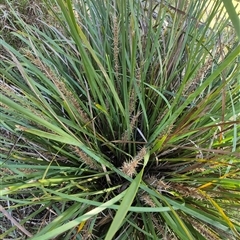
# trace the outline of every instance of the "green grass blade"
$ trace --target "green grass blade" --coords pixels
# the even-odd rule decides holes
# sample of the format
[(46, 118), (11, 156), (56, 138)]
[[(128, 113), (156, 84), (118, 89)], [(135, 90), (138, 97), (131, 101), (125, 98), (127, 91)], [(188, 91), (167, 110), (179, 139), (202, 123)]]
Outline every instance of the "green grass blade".
[(230, 0), (222, 0), (223, 3), (225, 8), (226, 8), (228, 14), (230, 19), (231, 19), (231, 20), (236, 32), (240, 42), (240, 19), (238, 15), (237, 14), (232, 1)]
[(105, 240), (111, 240), (114, 236), (122, 224), (123, 221), (136, 195), (140, 185), (140, 181), (141, 182), (144, 169), (149, 159), (149, 152), (147, 152), (147, 153), (144, 157), (144, 161), (143, 168), (140, 172), (132, 182), (128, 189), (116, 214), (105, 238)]
[(106, 209), (109, 206), (118, 201), (125, 195), (125, 192), (122, 192), (122, 193), (118, 195), (110, 200), (100, 205), (92, 210), (77, 218), (61, 226), (42, 235), (31, 238), (31, 240), (40, 240), (44, 239), (46, 240), (51, 239), (68, 230), (75, 227), (81, 223), (81, 222), (85, 221), (93, 216), (94, 216)]
[(105, 240), (109, 240), (113, 239), (114, 236), (120, 227), (135, 197), (141, 181), (142, 179), (143, 170), (141, 170), (141, 171), (132, 182), (128, 189), (116, 214), (105, 238)]

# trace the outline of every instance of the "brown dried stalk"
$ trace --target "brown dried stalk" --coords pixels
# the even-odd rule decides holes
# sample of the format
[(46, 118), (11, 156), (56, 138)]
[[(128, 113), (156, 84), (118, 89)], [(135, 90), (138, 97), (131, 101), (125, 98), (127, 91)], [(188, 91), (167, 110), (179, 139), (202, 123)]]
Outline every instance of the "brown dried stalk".
[(34, 236), (22, 226), (7, 212), (1, 204), (0, 205), (0, 210), (6, 218), (8, 218), (12, 223), (14, 225), (26, 235), (29, 237), (30, 237)]

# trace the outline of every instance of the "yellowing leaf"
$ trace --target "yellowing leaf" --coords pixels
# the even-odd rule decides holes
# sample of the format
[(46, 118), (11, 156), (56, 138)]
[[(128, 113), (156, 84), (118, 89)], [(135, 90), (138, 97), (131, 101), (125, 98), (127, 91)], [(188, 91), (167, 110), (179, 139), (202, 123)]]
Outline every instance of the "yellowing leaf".
[(86, 222), (87, 221), (83, 221), (79, 224), (77, 232), (78, 234), (83, 228)]
[(162, 146), (166, 139), (168, 135), (164, 135), (160, 138), (162, 139), (157, 139), (155, 142), (153, 149), (151, 151), (152, 153), (160, 149), (161, 149)]
[(95, 104), (95, 105), (97, 108), (98, 109), (107, 115), (109, 115), (107, 111), (105, 111), (107, 110), (103, 108), (100, 104), (96, 103)]

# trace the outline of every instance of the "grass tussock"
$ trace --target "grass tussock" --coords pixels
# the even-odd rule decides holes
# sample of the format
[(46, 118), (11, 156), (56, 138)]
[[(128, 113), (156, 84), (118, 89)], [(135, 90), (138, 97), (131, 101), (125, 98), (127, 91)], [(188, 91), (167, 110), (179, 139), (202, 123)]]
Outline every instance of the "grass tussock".
[[(142, 1), (68, 1), (56, 0), (56, 2), (46, 1), (44, 5), (55, 19), (55, 25), (41, 19), (41, 25), (30, 24), (9, 5), (10, 12), (18, 21), (10, 23), (18, 29), (7, 33), (22, 44), (16, 45), (3, 36), (0, 40), (3, 50), (0, 63), (1, 91), (1, 177), (1, 216), (3, 220), (0, 237), (40, 239), (238, 239), (240, 230), (237, 213), (240, 204), (239, 169), (240, 152), (239, 137), (240, 116), (239, 59), (240, 46), (229, 21), (223, 18), (213, 22), (214, 16), (223, 10), (220, 0), (210, 5), (210, 1), (179, 1), (171, 6), (168, 2)], [(203, 23), (202, 16), (211, 7), (210, 13)]]

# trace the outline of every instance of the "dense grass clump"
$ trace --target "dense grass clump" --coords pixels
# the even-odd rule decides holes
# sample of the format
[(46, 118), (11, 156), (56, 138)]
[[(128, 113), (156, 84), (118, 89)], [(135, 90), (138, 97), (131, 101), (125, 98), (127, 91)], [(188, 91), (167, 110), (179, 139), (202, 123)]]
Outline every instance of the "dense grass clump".
[[(223, 6), (217, 0), (213, 5), (208, 1), (179, 1), (175, 4), (153, 1), (110, 1), (88, 0), (68, 1), (45, 2), (56, 22), (54, 26), (41, 20), (41, 27), (29, 24), (16, 14), (18, 30), (11, 33), (22, 44), (14, 47), (4, 38), (0, 40), (4, 52), (0, 64), (1, 88), (1, 156), (2, 160), (1, 211), (5, 218), (0, 238), (29, 236), (33, 240), (48, 239), (141, 239), (237, 239), (240, 235), (240, 226), (237, 215), (240, 204), (239, 184), (240, 154), (239, 127), (240, 119), (239, 44), (229, 21), (221, 14)], [(210, 15), (203, 14), (211, 7)], [(6, 221), (15, 220), (11, 226)]]

